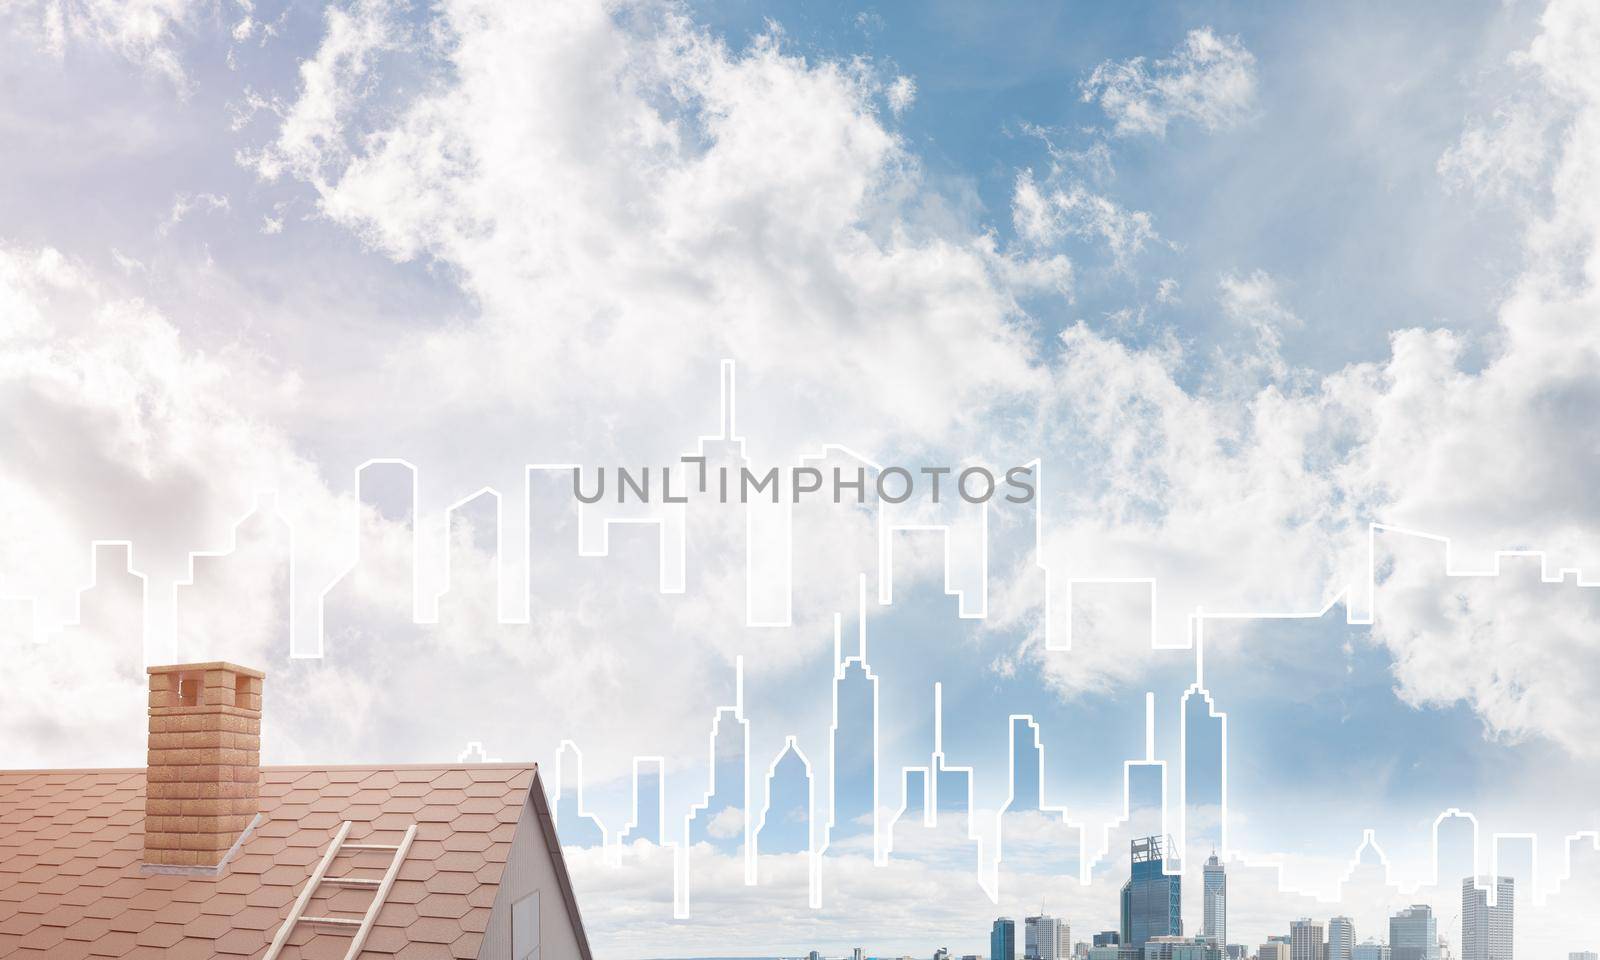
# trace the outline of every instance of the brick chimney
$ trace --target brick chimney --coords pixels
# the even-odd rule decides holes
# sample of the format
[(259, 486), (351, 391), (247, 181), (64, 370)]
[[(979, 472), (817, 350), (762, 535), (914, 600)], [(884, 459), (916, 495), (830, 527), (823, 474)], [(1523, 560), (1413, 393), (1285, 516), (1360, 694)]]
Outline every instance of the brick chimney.
[(263, 673), (227, 662), (149, 666), (149, 722), (144, 835), (144, 863), (164, 867), (216, 867), (255, 818), (259, 807), (259, 755)]

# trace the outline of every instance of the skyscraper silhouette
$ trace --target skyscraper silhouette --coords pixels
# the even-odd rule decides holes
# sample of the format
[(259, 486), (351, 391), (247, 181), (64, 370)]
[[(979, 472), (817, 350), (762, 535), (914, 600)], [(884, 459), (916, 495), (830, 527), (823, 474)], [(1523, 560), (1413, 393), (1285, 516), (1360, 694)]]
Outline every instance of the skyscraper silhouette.
[(862, 626), (861, 651), (837, 664), (834, 678), (835, 722), (831, 745), (832, 770), (830, 843), (854, 837), (867, 839), (866, 850), (876, 853), (877, 774), (877, 681), (865, 659), (865, 634)]

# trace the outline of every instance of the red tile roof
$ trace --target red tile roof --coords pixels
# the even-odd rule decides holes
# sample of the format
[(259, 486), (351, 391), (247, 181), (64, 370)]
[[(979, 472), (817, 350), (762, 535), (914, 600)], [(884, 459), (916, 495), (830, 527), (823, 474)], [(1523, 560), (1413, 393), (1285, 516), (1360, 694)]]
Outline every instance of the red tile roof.
[[(0, 771), (0, 956), (60, 960), (96, 957), (143, 958), (261, 957), (343, 820), (353, 822), (346, 843), (395, 844), (414, 822), (418, 832), (363, 950), (362, 958), (477, 957), (518, 823), (536, 777), (534, 765), (485, 764), (464, 766), (265, 767), (260, 774), (260, 819), (218, 877), (154, 875), (141, 871), (146, 770)], [(296, 926), (282, 958), (343, 958), (352, 937), (302, 923)], [(307, 907), (305, 915), (360, 918), (373, 898), (371, 889), (323, 886)], [(328, 876), (381, 877), (393, 854), (376, 851), (342, 851)]]

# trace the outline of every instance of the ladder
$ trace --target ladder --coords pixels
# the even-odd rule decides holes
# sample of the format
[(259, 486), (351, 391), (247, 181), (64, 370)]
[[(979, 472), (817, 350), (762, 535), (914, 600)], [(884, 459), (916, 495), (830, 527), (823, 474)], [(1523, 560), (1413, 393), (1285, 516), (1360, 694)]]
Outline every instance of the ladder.
[[(261, 960), (277, 960), (297, 924), (305, 923), (337, 930), (353, 931), (353, 939), (344, 960), (356, 960), (387, 898), (417, 831), (416, 824), (409, 826), (399, 844), (344, 843), (353, 823), (344, 821), (292, 906), (288, 915)], [(322, 884), (338, 886), (374, 889), (374, 897), (365, 914), (358, 920), (353, 918), (304, 916), (304, 910)], [(393, 857), (382, 878), (374, 879), (347, 876), (329, 877), (327, 871), (341, 851), (392, 851)]]

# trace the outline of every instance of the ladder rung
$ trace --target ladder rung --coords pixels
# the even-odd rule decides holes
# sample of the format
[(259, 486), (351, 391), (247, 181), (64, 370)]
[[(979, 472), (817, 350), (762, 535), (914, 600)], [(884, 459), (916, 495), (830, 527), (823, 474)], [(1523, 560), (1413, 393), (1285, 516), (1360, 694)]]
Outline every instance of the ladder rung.
[[(352, 825), (351, 821), (344, 821), (290, 909), (288, 915), (266, 950), (262, 960), (277, 960), (297, 924), (302, 923), (350, 930), (352, 938), (344, 960), (355, 960), (360, 954), (402, 866), (417, 831), (415, 823), (409, 826), (399, 844), (344, 844)], [(323, 883), (346, 886), (374, 888), (374, 896), (365, 913), (360, 919), (304, 916), (303, 911), (311, 901), (317, 888)], [(384, 850), (394, 852), (381, 880), (347, 876), (327, 877), (327, 871), (338, 855), (345, 850)]]
[(357, 927), (361, 926), (362, 921), (353, 919), (329, 917), (323, 917), (301, 916), (298, 922), (346, 927)]
[(320, 882), (324, 884), (342, 885), (347, 886), (376, 887), (382, 882), (378, 879), (373, 879), (350, 877), (324, 877)]

